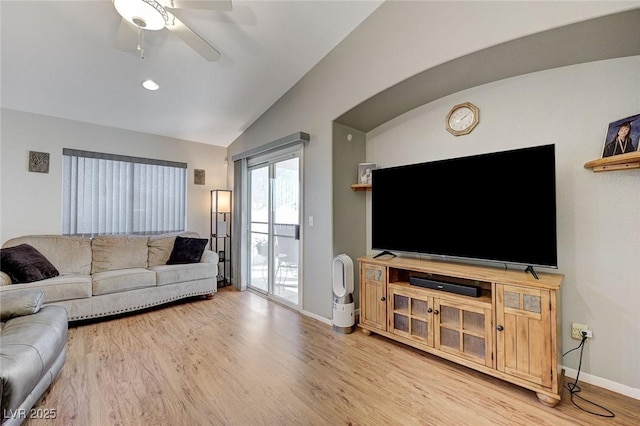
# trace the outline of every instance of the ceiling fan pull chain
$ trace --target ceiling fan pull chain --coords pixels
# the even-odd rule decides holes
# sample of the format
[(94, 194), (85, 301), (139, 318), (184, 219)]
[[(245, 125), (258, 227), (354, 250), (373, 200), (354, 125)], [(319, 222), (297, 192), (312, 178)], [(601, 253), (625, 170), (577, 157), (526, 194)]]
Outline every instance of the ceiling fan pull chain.
[(143, 32), (142, 28), (139, 28), (138, 40), (138, 44), (137, 49), (140, 53), (140, 59), (144, 59), (143, 36)]

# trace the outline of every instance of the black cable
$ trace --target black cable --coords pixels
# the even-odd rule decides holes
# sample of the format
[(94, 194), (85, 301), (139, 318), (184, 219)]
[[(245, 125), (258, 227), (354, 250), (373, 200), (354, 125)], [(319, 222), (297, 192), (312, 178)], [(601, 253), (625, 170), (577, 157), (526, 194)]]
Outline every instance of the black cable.
[[(569, 353), (578, 349), (582, 349), (580, 351), (579, 365), (574, 383), (567, 383), (563, 385), (569, 392), (571, 396), (571, 401), (577, 408), (590, 414), (602, 417), (612, 418), (616, 416), (612, 411), (600, 405), (590, 401), (577, 394), (581, 392), (581, 389), (578, 383), (581, 367), (584, 347), (587, 337), (584, 333), (580, 343), (577, 347), (566, 352), (562, 355), (563, 357)], [(574, 397), (578, 398), (586, 403), (604, 410), (606, 414), (597, 413), (586, 409), (578, 405), (574, 399)]]

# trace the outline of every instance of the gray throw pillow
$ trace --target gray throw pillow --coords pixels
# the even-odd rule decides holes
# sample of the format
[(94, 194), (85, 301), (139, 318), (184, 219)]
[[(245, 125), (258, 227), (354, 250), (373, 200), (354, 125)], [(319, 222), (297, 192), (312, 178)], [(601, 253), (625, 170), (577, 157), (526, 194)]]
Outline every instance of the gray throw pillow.
[(12, 318), (37, 313), (40, 309), (44, 300), (44, 292), (37, 290), (19, 290), (0, 293), (0, 321), (6, 321)]

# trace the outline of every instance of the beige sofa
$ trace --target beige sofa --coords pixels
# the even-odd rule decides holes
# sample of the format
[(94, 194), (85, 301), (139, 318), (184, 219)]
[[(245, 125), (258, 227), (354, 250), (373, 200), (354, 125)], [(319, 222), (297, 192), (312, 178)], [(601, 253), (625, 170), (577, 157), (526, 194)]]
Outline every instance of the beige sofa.
[(13, 284), (8, 274), (0, 272), (0, 296), (10, 292), (25, 289), (42, 290), (45, 296), (43, 306), (56, 305), (64, 307), (67, 311), (69, 322), (113, 315), (142, 309), (193, 296), (213, 296), (217, 290), (218, 254), (205, 249), (199, 263), (177, 264), (166, 264), (172, 252), (176, 236), (198, 238), (198, 234), (186, 232), (178, 234), (168, 234), (153, 236), (109, 236), (83, 237), (52, 235), (38, 235), (18, 237), (5, 242), (3, 248), (27, 244), (39, 251), (58, 271), (61, 275), (30, 283)]

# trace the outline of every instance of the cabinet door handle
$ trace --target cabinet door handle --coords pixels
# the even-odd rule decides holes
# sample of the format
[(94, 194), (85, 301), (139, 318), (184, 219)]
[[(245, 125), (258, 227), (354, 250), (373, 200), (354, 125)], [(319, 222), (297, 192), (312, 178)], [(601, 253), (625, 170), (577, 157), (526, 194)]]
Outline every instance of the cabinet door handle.
[(385, 296), (381, 297), (381, 299), (379, 300), (384, 301), (387, 299), (384, 297)]
[(428, 308), (427, 311), (427, 313), (432, 313), (433, 311), (433, 309), (432, 308)]
[(439, 314), (439, 310), (434, 310), (434, 314), (437, 315)]
[(501, 325), (498, 325), (497, 328), (498, 331), (503, 331), (504, 329), (505, 328)]

